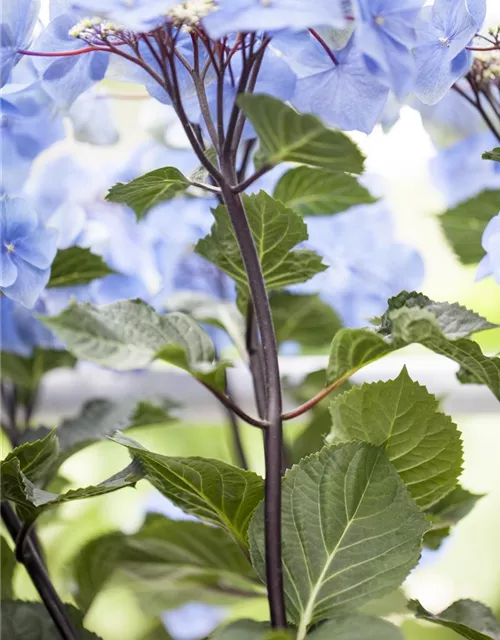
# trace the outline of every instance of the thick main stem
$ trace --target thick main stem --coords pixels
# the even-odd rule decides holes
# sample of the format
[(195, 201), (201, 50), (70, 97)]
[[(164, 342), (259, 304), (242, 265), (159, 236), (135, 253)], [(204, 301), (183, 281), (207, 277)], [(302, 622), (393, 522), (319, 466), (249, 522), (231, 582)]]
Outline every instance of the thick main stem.
[[(79, 640), (79, 636), (76, 631), (66, 612), (64, 605), (60, 599), (31, 540), (28, 536), (24, 541), (23, 563), (31, 579), (63, 640)], [(18, 539), (23, 527), (19, 519), (13, 509), (8, 502), (4, 501), (1, 505), (1, 515), (6, 527), (14, 541)]]
[(227, 207), (246, 270), (258, 328), (261, 340), (263, 368), (267, 386), (265, 417), (269, 423), (266, 439), (265, 522), (266, 574), (271, 623), (274, 628), (286, 628), (286, 622), (281, 553), (281, 472), (282, 450), (282, 399), (277, 347), (268, 297), (259, 259), (247, 217), (240, 196), (232, 192), (228, 185), (235, 182), (235, 176), (231, 167), (223, 167), (227, 183), (221, 185), (223, 199)]

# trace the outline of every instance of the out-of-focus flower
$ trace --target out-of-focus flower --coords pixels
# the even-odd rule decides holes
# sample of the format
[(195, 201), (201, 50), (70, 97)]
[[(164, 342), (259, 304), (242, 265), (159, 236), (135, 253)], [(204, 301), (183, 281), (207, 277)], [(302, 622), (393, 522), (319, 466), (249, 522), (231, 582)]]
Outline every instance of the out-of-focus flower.
[(57, 231), (46, 227), (41, 224), (37, 215), (23, 199), (3, 196), (0, 202), (1, 209), (0, 288), (4, 295), (29, 308), (33, 307), (48, 281), (50, 276), (50, 267), (56, 253), (57, 241)]
[(4, 296), (0, 296), (0, 313), (1, 327), (0, 331), (2, 351), (16, 354), (27, 357), (31, 356), (35, 347), (55, 349), (60, 348), (60, 344), (50, 330), (35, 318), (34, 313), (46, 314), (47, 309), (43, 301), (39, 299), (32, 311)]
[(227, 614), (227, 610), (222, 607), (213, 606), (198, 602), (191, 602), (180, 607), (163, 613), (161, 617), (165, 627), (175, 640), (200, 640), (207, 637), (225, 618)]
[(64, 125), (61, 117), (54, 113), (51, 99), (42, 88), (34, 73), (30, 63), (23, 61), (14, 71), (11, 84), (6, 85), (1, 91), (0, 110), (0, 129), (2, 146), (1, 161), (1, 192), (13, 195), (18, 193), (29, 174), (33, 161), (38, 155), (65, 135)]
[(418, 40), (414, 52), (417, 68), (417, 76), (414, 91), (418, 98), (426, 104), (435, 104), (441, 100), (450, 87), (467, 72), (472, 61), (472, 55), (465, 48), (481, 27), (485, 14), (485, 0), (476, 0), (468, 4), (468, 0), (436, 0), (432, 7), (426, 7), (423, 12), (424, 16), (418, 30)]
[(500, 214), (498, 214), (488, 224), (484, 232), (482, 240), (482, 245), (486, 253), (479, 265), (476, 275), (476, 279), (479, 280), (491, 276), (495, 278), (496, 282), (500, 285)]
[(262, 2), (262, 0), (219, 0), (216, 7), (202, 20), (204, 26), (213, 38), (218, 38), (227, 34), (239, 31), (270, 31), (284, 29), (300, 29), (322, 25), (340, 28), (346, 25), (346, 19), (353, 16), (353, 3), (349, 0), (316, 0), (308, 3), (301, 0), (273, 0), (273, 2)]
[(398, 242), (395, 237), (392, 216), (384, 203), (354, 207), (343, 213), (330, 217), (307, 218), (309, 237), (308, 245), (323, 255), (323, 260), (331, 268), (293, 289), (303, 292), (316, 292), (335, 308), (346, 326), (353, 327), (366, 326), (371, 318), (383, 312), (389, 298), (404, 289), (412, 290), (420, 287), (425, 273), (421, 255), (412, 247)]
[(114, 120), (111, 105), (111, 101), (105, 93), (91, 90), (84, 93), (72, 104), (67, 113), (72, 125), (74, 138), (80, 142), (85, 142), (95, 145), (111, 145), (116, 143), (119, 138), (119, 133)]
[(0, 15), (0, 87), (2, 87), (9, 81), (12, 70), (22, 57), (18, 50), (27, 48), (40, 10), (40, 0), (3, 0)]
[(500, 164), (493, 162), (485, 162), (481, 157), (485, 149), (491, 149), (498, 143), (492, 133), (486, 132), (468, 138), (448, 148), (441, 150), (431, 162), (431, 174), (434, 182), (444, 193), (448, 206), (452, 207), (461, 202), (476, 195), (486, 189), (500, 189)]
[(166, 20), (168, 9), (177, 4), (179, 0), (107, 0), (69, 0), (70, 8), (83, 15), (100, 16), (118, 25), (137, 32), (147, 32)]
[[(295, 93), (291, 101), (299, 111), (315, 113), (329, 124), (343, 130), (358, 130), (367, 133), (371, 132), (381, 115), (390, 91), (367, 69), (361, 54), (352, 41), (342, 51), (332, 51), (323, 39), (324, 47), (308, 33), (301, 36), (293, 36), (294, 40), (301, 38), (298, 61), (299, 66), (307, 63), (309, 72), (298, 78)], [(293, 44), (288, 50), (293, 52), (294, 48)]]
[[(52, 98), (58, 108), (69, 108), (82, 93), (104, 78), (109, 62), (109, 53), (99, 51), (81, 55), (55, 57), (33, 56), (33, 63), (39, 75), (44, 89)], [(70, 52), (80, 49), (85, 46), (82, 41), (70, 35), (70, 31), (78, 19), (75, 14), (61, 14), (51, 21), (32, 46), (32, 50), (38, 52)]]
[(415, 74), (415, 63), (411, 50), (416, 41), (415, 30), (415, 24), (425, 0), (400, 0), (396, 3), (392, 0), (358, 0), (359, 21), (356, 26), (354, 37), (358, 49), (362, 55), (369, 75), (380, 80), (401, 99), (408, 95), (411, 90)]

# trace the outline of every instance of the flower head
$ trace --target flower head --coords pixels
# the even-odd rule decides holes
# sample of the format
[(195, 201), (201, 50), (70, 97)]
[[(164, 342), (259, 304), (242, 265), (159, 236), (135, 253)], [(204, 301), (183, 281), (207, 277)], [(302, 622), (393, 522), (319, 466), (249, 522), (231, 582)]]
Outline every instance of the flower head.
[(50, 267), (56, 253), (57, 239), (57, 231), (47, 228), (40, 223), (37, 215), (24, 200), (17, 198), (11, 198), (4, 196), (1, 200), (1, 236), (0, 259), (0, 289), (4, 295), (28, 308), (32, 308), (48, 282), (50, 275)]
[(500, 213), (492, 219), (487, 226), (484, 232), (482, 240), (482, 245), (486, 254), (479, 264), (476, 276), (476, 281), (491, 276), (493, 276), (498, 284), (500, 284)]

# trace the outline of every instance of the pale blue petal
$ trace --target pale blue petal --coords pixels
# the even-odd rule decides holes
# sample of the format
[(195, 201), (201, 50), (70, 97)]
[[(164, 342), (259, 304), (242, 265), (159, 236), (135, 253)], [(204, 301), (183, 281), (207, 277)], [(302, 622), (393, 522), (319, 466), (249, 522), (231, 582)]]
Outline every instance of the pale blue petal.
[(56, 255), (58, 234), (57, 230), (43, 227), (38, 227), (35, 231), (21, 237), (15, 242), (15, 248), (14, 252), (15, 256), (27, 263), (39, 269), (46, 269), (50, 267)]
[(18, 273), (17, 268), (12, 259), (12, 254), (7, 251), (3, 246), (0, 253), (0, 287), (4, 287), (12, 285), (15, 281), (17, 277)]
[(35, 304), (48, 282), (50, 277), (50, 269), (41, 270), (21, 261), (17, 261), (15, 257), (13, 258), (18, 268), (18, 276), (14, 284), (8, 287), (2, 287), (2, 291), (6, 296), (28, 308), (33, 308)]

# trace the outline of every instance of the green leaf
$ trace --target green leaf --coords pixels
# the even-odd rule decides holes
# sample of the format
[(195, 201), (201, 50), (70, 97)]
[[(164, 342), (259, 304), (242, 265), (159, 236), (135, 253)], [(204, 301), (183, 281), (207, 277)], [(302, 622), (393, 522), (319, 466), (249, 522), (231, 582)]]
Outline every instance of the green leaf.
[(165, 308), (170, 312), (178, 311), (189, 315), (197, 321), (214, 325), (224, 329), (242, 356), (246, 358), (246, 345), (245, 340), (246, 324), (245, 319), (234, 303), (228, 302), (200, 292), (182, 291), (168, 297), (165, 303)]
[(358, 370), (392, 352), (395, 348), (379, 334), (367, 329), (342, 329), (335, 334), (331, 347), (326, 376), (328, 385), (337, 380), (346, 379)]
[(95, 399), (84, 404), (79, 415), (74, 418), (65, 419), (57, 431), (62, 453), (59, 459), (59, 463), (71, 455), (90, 444), (105, 439), (117, 431), (123, 431), (134, 427), (155, 425), (171, 422), (173, 418), (168, 411), (177, 406), (168, 399), (164, 399), (138, 401), (134, 399), (115, 402), (104, 399)]
[(268, 623), (258, 622), (251, 620), (240, 620), (217, 630), (210, 636), (210, 640), (293, 640), (291, 632), (286, 630), (272, 630)]
[(444, 611), (438, 614), (433, 614), (429, 612), (417, 601), (412, 601), (408, 607), (415, 613), (417, 618), (422, 619), (453, 630), (459, 635), (470, 640), (500, 640), (500, 624), (488, 607), (481, 603), (470, 600), (459, 600), (453, 604)]
[(301, 166), (290, 170), (282, 176), (274, 190), (274, 198), (282, 202), (303, 216), (331, 215), (337, 213), (342, 212), (354, 205), (375, 203), (376, 199), (349, 174), (337, 173), (305, 166)]
[(356, 145), (345, 134), (327, 127), (315, 116), (308, 114), (300, 114), (291, 107), (276, 99), (266, 95), (255, 95), (245, 94), (238, 97), (238, 103), (254, 127), (259, 138), (260, 146), (254, 158), (255, 165), (258, 169), (265, 164), (276, 165), (285, 161), (301, 163), (329, 170), (359, 174), (363, 172), (364, 158)]
[(490, 152), (485, 152), (482, 156), (482, 158), (486, 160), (490, 160), (498, 162), (500, 162), (500, 147), (496, 147)]
[(47, 285), (48, 288), (82, 285), (117, 272), (108, 267), (101, 256), (95, 255), (88, 248), (74, 247), (58, 250), (51, 268), (51, 272), (50, 279)]
[[(54, 640), (61, 637), (43, 603), (2, 600), (1, 605), (2, 614), (1, 619), (1, 637), (7, 640)], [(98, 636), (84, 628), (82, 613), (71, 605), (65, 603), (64, 608), (75, 626), (81, 640), (100, 640)]]
[[(298, 638), (303, 638), (310, 625), (329, 617), (346, 614), (368, 601), (380, 597), (398, 587), (418, 561), (422, 537), (427, 527), (425, 518), (409, 495), (399, 476), (381, 448), (363, 443), (326, 447), (302, 461), (287, 472), (282, 485), (282, 505), (283, 559), (286, 605), (290, 620), (298, 625)], [(252, 562), (261, 578), (265, 579), (264, 509), (259, 506), (252, 521), (249, 533)]]
[[(385, 640), (404, 640), (404, 636), (400, 629), (388, 622), (379, 618), (374, 617), (361, 614), (352, 615), (334, 619), (326, 622), (319, 627), (306, 637), (311, 640)], [(296, 640), (301, 640), (299, 635)]]
[(439, 217), (443, 230), (454, 251), (462, 263), (466, 265), (478, 263), (485, 254), (481, 244), (482, 236), (488, 223), (498, 212), (500, 208), (500, 190), (485, 190), (485, 191), (447, 211)]
[(24, 357), (16, 354), (4, 352), (1, 353), (1, 364), (2, 376), (12, 381), (17, 385), (33, 390), (37, 387), (45, 373), (57, 368), (64, 367), (74, 368), (76, 362), (76, 358), (68, 352), (63, 350), (59, 350), (43, 349), (36, 347), (31, 357)]
[(36, 441), (23, 444), (17, 447), (5, 457), (1, 464), (8, 464), (15, 460), (19, 461), (19, 467), (23, 474), (33, 483), (38, 486), (44, 486), (56, 469), (56, 465), (60, 450), (59, 442), (56, 433), (55, 429), (47, 433), (44, 438)]
[[(257, 195), (243, 195), (243, 202), (260, 260), (267, 288), (271, 290), (280, 289), (288, 285), (304, 282), (314, 275), (326, 269), (319, 255), (309, 250), (293, 250), (295, 246), (308, 238), (306, 225), (300, 216), (261, 190)], [(226, 207), (220, 204), (213, 212), (216, 221), (209, 235), (199, 241), (196, 247), (197, 253), (217, 266), (235, 281), (240, 297), (240, 305), (248, 298), (249, 292), (247, 277), (242, 258)]]
[(0, 564), (1, 586), (1, 595), (4, 600), (8, 600), (13, 598), (13, 580), (17, 562), (13, 551), (3, 536), (0, 536)]
[[(479, 331), (478, 322), (472, 324), (468, 315), (462, 326), (454, 320), (452, 315), (434, 313), (431, 307), (404, 306), (388, 311), (383, 317), (380, 331), (389, 334), (385, 338), (379, 333), (364, 329), (358, 330), (343, 329), (336, 334), (332, 343), (329, 364), (327, 370), (327, 383), (348, 378), (364, 366), (398, 349), (413, 343), (420, 344), (440, 355), (445, 356), (458, 363), (462, 368), (460, 379), (466, 374), (467, 381), (488, 386), (495, 396), (500, 400), (500, 357), (488, 357), (483, 354), (478, 344), (466, 338), (449, 339), (443, 334), (443, 330), (452, 336), (461, 335), (470, 330)], [(485, 329), (490, 328), (490, 323), (485, 322)]]
[(330, 306), (321, 300), (317, 294), (303, 295), (286, 292), (276, 292), (271, 295), (270, 303), (273, 314), (274, 326), (278, 343), (289, 341), (297, 342), (305, 347), (319, 348), (329, 345), (334, 335), (341, 327), (341, 322), (337, 315)]
[(191, 184), (180, 171), (174, 167), (164, 167), (150, 172), (125, 184), (119, 183), (112, 187), (106, 197), (108, 201), (125, 204), (131, 207), (135, 212), (139, 220), (152, 208), (163, 202), (168, 201), (185, 192)]
[(94, 600), (104, 588), (107, 582), (112, 578), (124, 548), (124, 533), (112, 533), (90, 541), (82, 548), (74, 558), (72, 564), (73, 579), (77, 587), (75, 599), (79, 607), (86, 613), (90, 608)]
[(434, 317), (443, 336), (450, 340), (467, 337), (476, 332), (497, 328), (499, 325), (491, 323), (475, 312), (457, 303), (437, 302), (420, 293), (403, 291), (398, 295), (388, 300), (388, 309), (381, 320), (379, 332), (385, 335), (390, 335), (392, 331), (391, 312), (398, 309), (405, 308), (409, 309), (416, 308), (429, 310)]
[(112, 440), (127, 447), (134, 458), (140, 461), (147, 479), (164, 495), (186, 512), (198, 517), (204, 521), (226, 530), (243, 548), (247, 548), (247, 532), (250, 519), (263, 496), (263, 479), (252, 471), (246, 471), (221, 461), (197, 457), (185, 458), (164, 456), (145, 450), (131, 440), (117, 433)]
[(457, 427), (450, 417), (438, 411), (439, 402), (426, 388), (413, 381), (404, 367), (399, 376), (393, 380), (364, 385), (334, 398), (330, 408), (333, 425), (331, 435), (332, 440), (337, 443), (356, 440), (382, 446), (416, 503), (423, 509), (429, 508), (447, 495), (455, 488), (462, 469), (463, 459), (461, 439)]
[(451, 532), (451, 528), (468, 515), (475, 505), (483, 496), (471, 493), (459, 486), (425, 512), (432, 525), (432, 529), (426, 533), (424, 540), (425, 546), (434, 550), (438, 549), (443, 541)]
[(15, 503), (24, 522), (31, 523), (48, 508), (68, 502), (106, 494), (128, 486), (134, 486), (142, 477), (142, 471), (137, 463), (133, 463), (123, 470), (98, 485), (68, 491), (61, 494), (55, 494), (44, 490), (36, 486), (22, 470), (19, 458), (10, 457), (0, 464), (1, 476), (1, 487), (3, 499), (8, 499)]
[(211, 339), (195, 321), (185, 314), (177, 313), (162, 315), (142, 301), (122, 301), (97, 307), (87, 303), (73, 303), (59, 315), (53, 317), (41, 316), (40, 320), (50, 328), (78, 358), (120, 370), (130, 370), (145, 367), (156, 357), (188, 371), (195, 377), (209, 384), (221, 387), (227, 363), (214, 363), (214, 347)]
[(247, 558), (240, 548), (225, 531), (196, 522), (173, 521), (159, 514), (150, 514), (139, 532), (129, 535), (114, 533), (92, 541), (81, 550), (74, 566), (75, 581), (78, 585), (78, 602), (87, 610), (95, 597), (116, 573), (126, 578), (128, 586), (135, 591), (157, 598), (173, 589), (180, 591), (191, 588), (201, 588), (213, 593), (223, 593), (233, 590), (258, 596), (262, 594), (263, 589)]

